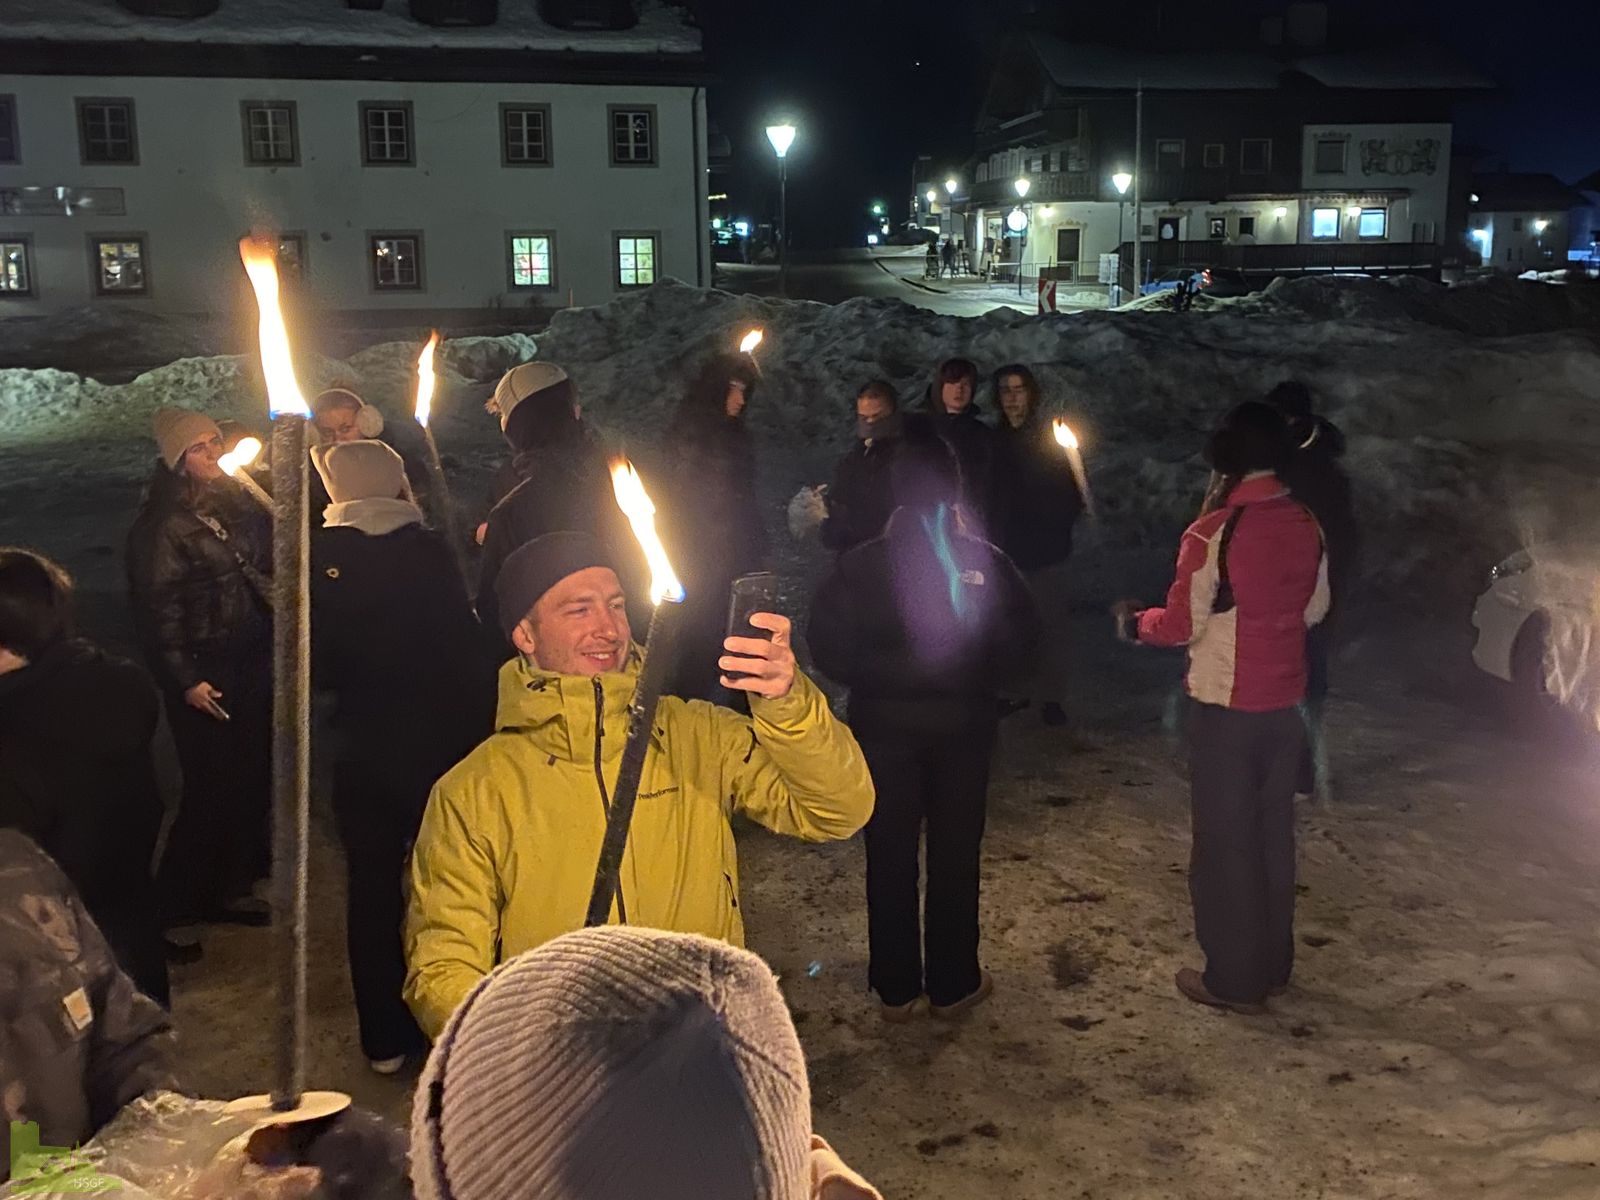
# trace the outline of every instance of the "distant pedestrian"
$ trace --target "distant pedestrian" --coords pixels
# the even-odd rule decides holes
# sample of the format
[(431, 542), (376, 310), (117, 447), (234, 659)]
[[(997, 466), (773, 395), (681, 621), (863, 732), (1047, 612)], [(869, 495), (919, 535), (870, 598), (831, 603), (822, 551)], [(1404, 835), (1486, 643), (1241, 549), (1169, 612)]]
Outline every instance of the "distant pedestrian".
[(879, 535), (895, 506), (889, 466), (901, 447), (907, 429), (929, 425), (927, 416), (902, 411), (894, 387), (885, 380), (872, 380), (861, 388), (854, 403), (856, 444), (840, 459), (824, 498), (828, 514), (819, 531), (825, 547), (839, 553)]
[(1209, 441), (1208, 456), (1217, 473), (1239, 480), (1221, 506), (1192, 524), (1181, 540), (1176, 577), (1164, 606), (1142, 609), (1127, 600), (1114, 607), (1120, 637), (1147, 645), (1188, 647), (1189, 742), (1193, 838), (1189, 880), (1197, 940), (1206, 960), (1203, 971), (1185, 967), (1177, 974), (1177, 987), (1189, 1000), (1251, 1014), (1264, 1011), (1264, 1000), (1288, 987), (1292, 967), (1295, 884), (1294, 792), (1306, 735), (1297, 708), (1306, 692), (1306, 629), (1323, 619), (1328, 605), (1327, 564), (1316, 522), (1276, 475), (1289, 453), (1283, 422), (1274, 408), (1253, 401), (1236, 408)]
[(163, 696), (183, 775), (183, 799), (169, 834), (158, 877), (168, 927), (206, 921), (267, 924), (268, 907), (251, 896), (252, 885), (268, 875), (271, 708), (271, 518), (221, 469), (222, 435), (211, 417), (192, 411), (165, 407), (154, 415), (155, 436), (160, 449), (145, 499), (127, 539), (127, 565), (135, 626)]
[(943, 242), (941, 249), (942, 267), (943, 274), (949, 275), (953, 278), (955, 274), (955, 250), (954, 243), (947, 237)]
[[(909, 440), (890, 465), (900, 503), (882, 534), (842, 555), (814, 598), (807, 637), (817, 666), (849, 689), (848, 720), (862, 746), (878, 795), (866, 832), (870, 986), (877, 992), (885, 1020), (903, 1022), (931, 1004), (934, 1016), (957, 1017), (989, 996), (994, 983), (979, 961), (979, 905), (981, 849), (1000, 687), (1028, 670), (1040, 636), (1039, 615), (1026, 583), (1002, 551), (973, 534), (956, 507), (960, 469), (946, 444), (923, 433)], [(927, 852), (926, 898), (919, 911), (920, 844), (925, 827)]]
[(1021, 363), (1001, 367), (994, 375), (994, 387), (1003, 419), (995, 434), (995, 513), (992, 525), (995, 540), (1027, 578), (1043, 617), (1045, 634), (1034, 682), (1044, 724), (1064, 726), (1068, 719), (1063, 704), (1070, 671), (1069, 643), (1071, 594), (1068, 562), (1073, 548), (1073, 531), (1086, 506), (1067, 457), (1055, 440), (1050, 422), (1043, 417), (1041, 388), (1032, 371)]
[(969, 275), (973, 273), (969, 255), (964, 239), (957, 239), (956, 252), (958, 269), (964, 274)]
[(923, 407), (931, 416), (936, 432), (950, 445), (959, 463), (961, 474), (961, 501), (981, 536), (989, 536), (989, 517), (992, 500), (995, 430), (982, 419), (981, 410), (975, 399), (978, 373), (975, 364), (965, 358), (950, 358), (940, 364), (924, 395)]
[(731, 584), (736, 577), (766, 569), (768, 544), (756, 484), (758, 469), (755, 444), (748, 432), (748, 415), (761, 375), (748, 355), (719, 355), (703, 368), (682, 398), (665, 439), (667, 483), (660, 521), (686, 595), (680, 619), (677, 666), (668, 691), (685, 699), (733, 700), (720, 685), (716, 662), (725, 635)]
[(390, 1075), (427, 1046), (401, 995), (406, 970), (401, 936), (404, 868), (433, 783), (493, 731), (496, 668), (462, 590), (451, 551), (441, 534), (424, 526), (420, 509), (408, 499), (402, 459), (382, 442), (364, 441), (318, 448), (314, 463), (333, 500), (311, 541), (314, 685), (334, 696), (333, 808), (347, 864), (347, 946), (363, 1051), (375, 1070)]

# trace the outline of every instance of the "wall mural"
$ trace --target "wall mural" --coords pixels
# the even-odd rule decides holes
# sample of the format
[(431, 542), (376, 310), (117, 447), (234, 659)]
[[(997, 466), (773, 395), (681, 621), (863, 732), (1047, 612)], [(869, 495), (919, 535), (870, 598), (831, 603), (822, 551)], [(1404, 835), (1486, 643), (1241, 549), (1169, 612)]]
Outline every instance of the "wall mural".
[(1436, 138), (1400, 139), (1380, 139), (1364, 139), (1360, 144), (1362, 171), (1364, 175), (1382, 174), (1387, 175), (1435, 174), (1438, 168), (1441, 140)]

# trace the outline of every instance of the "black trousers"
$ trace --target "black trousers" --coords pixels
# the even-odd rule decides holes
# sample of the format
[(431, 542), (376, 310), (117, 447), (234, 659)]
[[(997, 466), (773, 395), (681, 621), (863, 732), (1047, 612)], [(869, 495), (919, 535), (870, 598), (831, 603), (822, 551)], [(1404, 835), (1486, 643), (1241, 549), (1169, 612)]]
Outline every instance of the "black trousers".
[(426, 1041), (402, 997), (406, 968), (403, 945), (404, 879), (408, 854), (418, 831), (429, 784), (398, 783), (353, 764), (340, 763), (334, 771), (333, 798), (336, 820), (347, 863), (347, 950), (363, 1053), (370, 1059), (385, 1059), (426, 1050)]
[(1192, 702), (1188, 727), (1192, 800), (1192, 847), (1189, 878), (1197, 939), (1206, 959), (1205, 984), (1219, 998), (1242, 1003), (1260, 1003), (1271, 988), (1287, 984), (1292, 969), (1295, 880), (1294, 794), (1305, 738), (1304, 725), (1296, 708), (1255, 714)]
[[(951, 1005), (976, 991), (981, 981), (978, 951), (981, 840), (985, 829), (987, 788), (996, 730), (993, 723), (962, 733), (858, 734), (877, 792), (876, 808), (865, 830), (870, 956), (869, 983), (886, 1005), (902, 1005), (926, 993), (934, 1005)], [(927, 851), (926, 896), (919, 915), (920, 843), (925, 826)]]

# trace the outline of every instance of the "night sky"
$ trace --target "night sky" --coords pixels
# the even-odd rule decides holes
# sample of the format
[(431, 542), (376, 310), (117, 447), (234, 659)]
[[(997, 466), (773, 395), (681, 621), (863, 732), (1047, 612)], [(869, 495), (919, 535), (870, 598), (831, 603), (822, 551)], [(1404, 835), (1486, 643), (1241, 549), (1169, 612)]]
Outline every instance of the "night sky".
[[(709, 94), (713, 119), (734, 143), (735, 163), (727, 188), (741, 214), (759, 219), (776, 209), (776, 165), (762, 131), (772, 115), (792, 114), (801, 131), (789, 158), (792, 237), (801, 246), (859, 244), (870, 202), (880, 198), (903, 217), (915, 152), (955, 153), (986, 79), (986, 62), (1002, 26), (999, 15), (1013, 0), (921, 0), (915, 4), (868, 0), (696, 0), (716, 81)], [(1456, 141), (1488, 150), (1485, 166), (1553, 173), (1570, 182), (1600, 168), (1600, 4), (1593, 0), (1537, 0), (1524, 6), (1486, 0), (1333, 0), (1331, 20), (1337, 25), (1374, 20), (1443, 43), (1500, 85), (1489, 98), (1464, 102), (1457, 111)], [(1213, 0), (1211, 11), (1282, 12), (1282, 0)], [(1082, 7), (1104, 13), (1104, 0), (1086, 0)], [(1056, 0), (1069, 13), (1077, 0)]]

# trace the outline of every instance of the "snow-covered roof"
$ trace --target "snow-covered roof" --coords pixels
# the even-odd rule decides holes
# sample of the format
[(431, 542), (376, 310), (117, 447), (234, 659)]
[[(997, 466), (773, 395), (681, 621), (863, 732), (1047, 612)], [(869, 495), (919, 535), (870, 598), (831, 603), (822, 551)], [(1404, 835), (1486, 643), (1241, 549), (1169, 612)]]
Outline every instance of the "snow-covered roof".
[(569, 31), (553, 27), (539, 16), (536, 0), (500, 0), (498, 21), (485, 27), (434, 27), (411, 19), (405, 0), (390, 0), (380, 11), (353, 10), (341, 0), (222, 0), (216, 12), (203, 17), (175, 19), (136, 15), (113, 0), (3, 0), (0, 22), (0, 40), (57, 43), (107, 42), (231, 46), (295, 46), (560, 52), (604, 54), (698, 54), (702, 49), (700, 32), (686, 23), (685, 11), (658, 0), (640, 0), (638, 24), (626, 31)]

